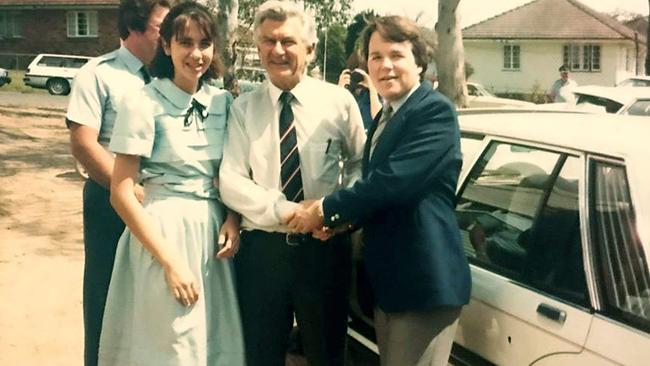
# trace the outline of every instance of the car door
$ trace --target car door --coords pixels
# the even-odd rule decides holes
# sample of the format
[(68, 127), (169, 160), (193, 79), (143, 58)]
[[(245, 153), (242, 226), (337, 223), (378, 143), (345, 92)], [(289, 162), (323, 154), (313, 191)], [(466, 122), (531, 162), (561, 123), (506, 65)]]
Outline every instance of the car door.
[[(485, 362), (501, 365), (519, 365), (542, 364), (552, 355), (567, 354), (578, 355), (582, 353), (593, 316), (590, 312), (590, 298), (583, 261), (583, 232), (580, 228), (580, 196), (584, 179), (584, 159), (580, 153), (557, 150), (505, 140), (490, 140), (479, 158), (474, 163), (458, 193), (457, 214), (465, 251), (471, 265), (473, 285), (471, 303), (463, 309), (455, 339), (454, 353), (468, 355)], [(554, 360), (555, 364), (576, 364), (574, 358), (571, 363)]]

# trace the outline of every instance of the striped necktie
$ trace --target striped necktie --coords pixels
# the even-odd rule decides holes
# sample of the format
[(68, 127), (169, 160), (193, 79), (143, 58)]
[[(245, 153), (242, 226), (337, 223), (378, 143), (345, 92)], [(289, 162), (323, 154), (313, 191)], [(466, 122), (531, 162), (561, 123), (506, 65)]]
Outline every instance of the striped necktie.
[(297, 140), (293, 113), (291, 103), (294, 97), (291, 93), (284, 91), (280, 97), (281, 109), (279, 121), (280, 151), (282, 191), (287, 199), (291, 201), (298, 202), (304, 199), (302, 179), (301, 177), (299, 152), (297, 146)]
[(393, 111), (392, 106), (388, 105), (388, 107), (382, 110), (382, 114), (379, 120), (371, 141), (370, 155), (371, 157), (377, 144), (379, 138), (388, 121), (392, 117)]

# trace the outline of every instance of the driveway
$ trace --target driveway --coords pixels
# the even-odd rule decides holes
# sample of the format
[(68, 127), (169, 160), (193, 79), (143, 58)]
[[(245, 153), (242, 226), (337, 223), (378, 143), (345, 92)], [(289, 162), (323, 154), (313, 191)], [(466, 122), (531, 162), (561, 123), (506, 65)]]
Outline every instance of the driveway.
[(22, 107), (44, 109), (44, 110), (53, 109), (61, 111), (65, 111), (67, 108), (69, 96), (55, 96), (38, 92), (32, 93), (24, 93), (4, 91), (0, 88), (0, 106), (11, 107)]

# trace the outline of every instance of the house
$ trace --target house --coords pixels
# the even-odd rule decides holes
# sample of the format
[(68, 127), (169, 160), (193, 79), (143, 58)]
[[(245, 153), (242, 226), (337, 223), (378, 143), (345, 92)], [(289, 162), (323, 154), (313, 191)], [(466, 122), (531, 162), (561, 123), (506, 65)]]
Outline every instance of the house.
[(542, 93), (549, 88), (553, 81), (559, 78), (558, 67), (565, 63), (571, 70), (571, 76), (580, 85), (590, 84), (612, 86), (626, 77), (644, 72), (644, 61), (647, 42), (645, 34), (639, 34), (611, 17), (596, 11), (575, 0), (536, 0), (463, 29), (462, 33), (466, 60), (474, 69), (473, 80), (498, 93)]
[(120, 41), (117, 26), (119, 0), (0, 0), (0, 67), (11, 68), (25, 68), (32, 58), (39, 53), (55, 53), (92, 56), (97, 56), (119, 47)]

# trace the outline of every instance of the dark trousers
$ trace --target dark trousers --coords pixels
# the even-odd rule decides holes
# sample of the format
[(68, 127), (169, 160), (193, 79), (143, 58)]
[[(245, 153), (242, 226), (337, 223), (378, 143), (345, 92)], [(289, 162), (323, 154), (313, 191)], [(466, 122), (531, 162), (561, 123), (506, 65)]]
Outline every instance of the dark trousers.
[(294, 312), (299, 328), (305, 356), (311, 366), (327, 365), (331, 366), (344, 365), (351, 265), (351, 248), (348, 236), (337, 236), (326, 242), (310, 238), (295, 246), (287, 245), (285, 234), (259, 231), (243, 231), (240, 249), (234, 260), (248, 366), (284, 366), (289, 335), (293, 322)]
[(125, 225), (113, 209), (109, 201), (109, 191), (90, 179), (85, 182), (83, 193), (83, 220), (85, 257), (83, 287), (84, 345), (84, 366), (96, 366), (97, 362), (99, 342), (106, 299), (114, 262), (117, 243), (124, 230)]

